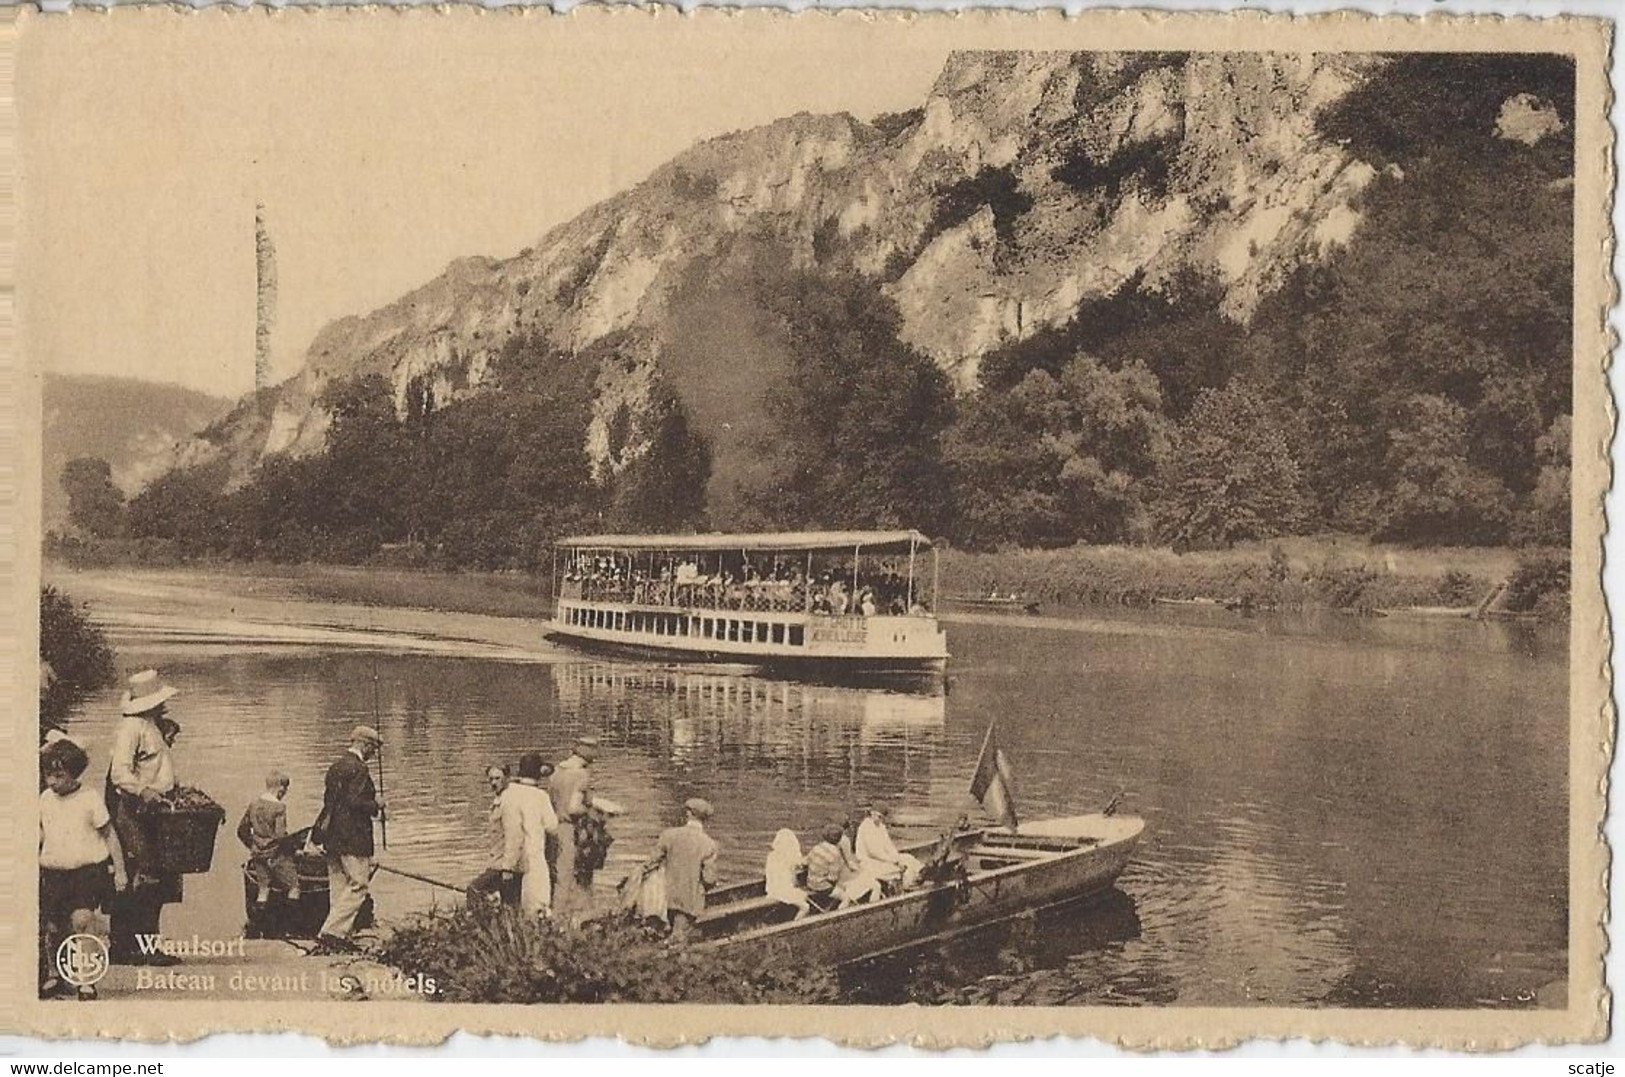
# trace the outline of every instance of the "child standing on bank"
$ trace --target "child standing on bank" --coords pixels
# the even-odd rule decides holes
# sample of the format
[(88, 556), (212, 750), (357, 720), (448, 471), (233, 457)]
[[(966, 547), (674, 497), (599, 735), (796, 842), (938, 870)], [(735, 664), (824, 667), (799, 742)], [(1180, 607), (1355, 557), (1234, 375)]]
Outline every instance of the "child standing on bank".
[(279, 770), (271, 770), (265, 778), (265, 792), (248, 806), (238, 828), (238, 837), (250, 850), (248, 873), (258, 887), (255, 912), (265, 912), (273, 882), (281, 886), (290, 902), (298, 902), (301, 892), (296, 863), (292, 852), (287, 847), (287, 809), (284, 801), (290, 786), (290, 778)]
[[(108, 905), (111, 895), (108, 884), (121, 893), (128, 884), (123, 854), (102, 796), (79, 781), (88, 765), (87, 753), (71, 740), (61, 739), (50, 745), (40, 757), (47, 788), (40, 795), (40, 905), (48, 936), (41, 942), (53, 956), (60, 939), (69, 933), (103, 935), (95, 911)], [(93, 999), (97, 996), (92, 984), (77, 987), (80, 999)]]

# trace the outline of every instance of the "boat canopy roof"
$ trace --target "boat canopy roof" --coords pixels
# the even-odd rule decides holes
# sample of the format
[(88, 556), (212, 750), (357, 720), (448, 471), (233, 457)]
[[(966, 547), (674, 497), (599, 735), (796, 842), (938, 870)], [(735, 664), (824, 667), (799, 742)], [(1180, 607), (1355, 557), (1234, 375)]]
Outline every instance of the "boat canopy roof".
[(574, 549), (677, 551), (829, 551), (862, 549), (874, 552), (907, 552), (911, 549), (930, 548), (931, 540), (917, 530), (895, 531), (824, 531), (729, 534), (725, 533), (650, 535), (620, 535), (610, 534), (575, 536), (557, 540), (556, 547)]

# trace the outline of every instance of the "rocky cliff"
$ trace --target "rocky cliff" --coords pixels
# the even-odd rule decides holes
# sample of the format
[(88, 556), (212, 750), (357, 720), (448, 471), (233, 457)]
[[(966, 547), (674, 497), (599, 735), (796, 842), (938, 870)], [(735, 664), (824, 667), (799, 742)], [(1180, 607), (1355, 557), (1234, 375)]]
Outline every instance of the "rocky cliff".
[[(632, 188), (558, 227), (511, 259), (465, 258), (418, 289), (367, 315), (340, 319), (318, 334), (300, 374), (183, 448), (180, 463), (229, 457), (239, 480), (265, 454), (319, 449), (329, 420), (316, 401), (331, 380), (379, 372), (392, 382), (401, 407), (415, 378), (445, 401), (481, 391), (494, 356), (515, 334), (537, 334), (572, 350), (611, 338), (624, 361), (604, 363), (589, 447), (600, 467), (613, 467), (606, 424), (623, 405), (636, 417), (654, 370), (671, 372), (686, 398), (711, 391), (701, 382), (740, 380), (739, 363), (770, 377), (773, 357), (757, 354), (748, 302), (728, 282), (772, 264), (861, 274), (897, 304), (906, 340), (968, 388), (986, 351), (1074, 318), (1084, 302), (1112, 294), (1129, 281), (1152, 292), (1193, 273), (1221, 291), (1224, 316), (1242, 323), (1294, 267), (1348, 242), (1360, 226), (1360, 195), (1378, 170), (1317, 133), (1316, 114), (1368, 78), (1378, 59), (1257, 54), (966, 53), (953, 55), (920, 108), (864, 122), (847, 115), (800, 115), (696, 145)], [(726, 408), (695, 409), (697, 425), (727, 453)], [(763, 387), (730, 383), (727, 402), (736, 415)]]

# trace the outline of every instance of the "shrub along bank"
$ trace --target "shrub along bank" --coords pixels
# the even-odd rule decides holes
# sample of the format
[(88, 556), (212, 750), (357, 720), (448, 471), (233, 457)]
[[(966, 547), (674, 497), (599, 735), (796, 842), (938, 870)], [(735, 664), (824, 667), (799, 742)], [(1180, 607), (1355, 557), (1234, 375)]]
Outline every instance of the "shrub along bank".
[(385, 942), (379, 960), (405, 973), (435, 980), (435, 1001), (454, 1002), (549, 1003), (664, 1002), (757, 1004), (835, 1002), (839, 984), (832, 972), (804, 967), (782, 967), (760, 962), (744, 963), (715, 953), (671, 946), (662, 934), (629, 919), (596, 920), (577, 929), (522, 916), (510, 909), (490, 907), (429, 914), (395, 929)]

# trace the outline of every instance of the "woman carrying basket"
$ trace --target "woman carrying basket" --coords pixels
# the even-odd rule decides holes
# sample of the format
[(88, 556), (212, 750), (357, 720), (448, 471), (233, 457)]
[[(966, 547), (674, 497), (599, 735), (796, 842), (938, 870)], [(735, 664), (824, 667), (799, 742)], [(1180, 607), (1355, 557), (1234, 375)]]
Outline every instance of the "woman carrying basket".
[[(166, 717), (166, 704), (178, 691), (164, 684), (156, 670), (146, 670), (130, 676), (113, 740), (107, 784), (107, 799), (116, 832), (126, 859), (130, 885), (113, 899), (110, 918), (111, 960), (117, 963), (163, 966), (178, 964), (179, 959), (155, 948), (163, 905), (181, 898), (181, 876), (162, 872), (155, 808), (177, 784), (165, 724), (179, 730)], [(136, 940), (141, 936), (153, 936), (144, 949)]]

